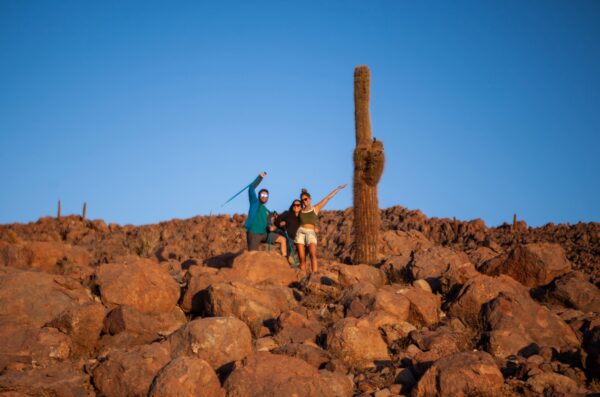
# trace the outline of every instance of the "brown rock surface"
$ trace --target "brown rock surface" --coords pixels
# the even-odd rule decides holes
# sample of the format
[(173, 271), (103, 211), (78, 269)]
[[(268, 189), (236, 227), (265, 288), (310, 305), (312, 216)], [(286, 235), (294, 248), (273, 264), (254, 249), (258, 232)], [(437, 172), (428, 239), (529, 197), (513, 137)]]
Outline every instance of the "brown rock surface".
[(115, 335), (123, 332), (127, 332), (143, 336), (147, 336), (146, 340), (151, 340), (156, 339), (160, 336), (165, 336), (169, 335), (187, 323), (184, 313), (179, 308), (175, 306), (168, 312), (153, 314), (144, 313), (130, 306), (122, 305), (110, 311), (104, 322), (104, 331), (106, 334)]
[(121, 305), (127, 305), (145, 313), (158, 313), (170, 311), (177, 303), (180, 293), (180, 287), (167, 271), (160, 267), (158, 263), (150, 260), (129, 258), (120, 263), (110, 263), (99, 266), (96, 271), (96, 282), (99, 287), (102, 301), (107, 307), (111, 308)]
[(483, 319), (489, 332), (488, 351), (498, 357), (506, 357), (513, 354), (517, 354), (532, 344), (542, 347), (546, 346), (555, 348), (560, 351), (567, 351), (577, 348), (580, 343), (576, 335), (570, 327), (554, 313), (527, 297), (517, 297), (501, 293), (498, 297), (488, 303), (483, 311)]
[(74, 367), (69, 363), (57, 363), (56, 365), (45, 368), (37, 368), (24, 371), (9, 371), (3, 372), (0, 376), (0, 395), (8, 397), (22, 397), (37, 396), (44, 397), (48, 396), (81, 397), (96, 396), (91, 385), (90, 386), (89, 377), (79, 368)]
[(381, 336), (377, 327), (369, 321), (364, 319), (360, 320), (350, 317), (339, 320), (328, 330), (326, 338), (326, 347), (329, 352), (340, 359), (348, 366), (352, 368), (361, 369), (372, 368), (379, 362), (385, 362), (391, 359), (385, 342)]
[(400, 287), (395, 289), (395, 293), (406, 297), (410, 302), (409, 315), (407, 321), (413, 324), (427, 326), (435, 324), (440, 321), (440, 313), (441, 299), (439, 296), (415, 287)]
[(202, 313), (207, 316), (233, 316), (245, 322), (250, 328), (254, 335), (258, 335), (265, 321), (273, 320), (283, 312), (293, 308), (298, 304), (289, 288), (273, 285), (264, 285), (252, 286), (237, 282), (213, 284), (202, 292), (202, 302), (203, 308)]
[(318, 370), (300, 359), (281, 355), (277, 355), (265, 352), (259, 352), (244, 359), (240, 366), (235, 369), (227, 379), (224, 384), (228, 397), (295, 396), (313, 396), (326, 397), (339, 395), (329, 385), (327, 381), (329, 378), (321, 376)]
[(571, 264), (567, 259), (561, 246), (557, 244), (538, 243), (532, 244), (519, 245), (505, 255), (500, 257), (494, 258), (483, 264), (480, 270), (484, 273), (491, 275), (507, 274), (524, 285), (530, 287), (544, 286), (550, 283), (556, 278), (561, 276), (571, 271)]
[(65, 334), (70, 336), (73, 343), (73, 351), (74, 355), (79, 356), (86, 355), (92, 352), (100, 336), (103, 326), (106, 310), (103, 305), (95, 302), (88, 302), (88, 303), (68, 309), (60, 314), (48, 324), (56, 328)]
[(454, 284), (461, 284), (469, 278), (478, 274), (466, 254), (447, 248), (438, 246), (434, 246), (427, 249), (414, 252), (408, 268), (414, 280), (423, 279), (427, 280), (434, 291), (449, 291)]
[(97, 367), (93, 371), (93, 381), (95, 386), (101, 393), (107, 397), (147, 397), (150, 387), (154, 378), (161, 368), (171, 361), (170, 351), (167, 344), (154, 343), (150, 345), (139, 346), (127, 352), (124, 352), (116, 350), (111, 352), (106, 359)]
[(296, 272), (289, 265), (286, 259), (277, 252), (247, 251), (234, 258), (232, 265), (232, 271), (246, 283), (253, 284), (265, 282), (287, 287), (292, 283), (297, 281)]
[(550, 294), (556, 300), (562, 302), (565, 306), (574, 308), (586, 312), (600, 312), (600, 290), (594, 285), (589, 282), (587, 277), (581, 272), (573, 271), (557, 279), (554, 284)]
[(504, 379), (493, 358), (485, 352), (463, 352), (444, 357), (434, 363), (432, 367), (421, 378), (412, 393), (412, 397), (426, 397), (431, 396), (450, 397), (471, 396), (475, 395), (492, 397), (500, 395)]
[(148, 397), (224, 397), (224, 392), (218, 378), (211, 366), (205, 361), (199, 358), (191, 357), (180, 357), (174, 359), (161, 369), (152, 383)]

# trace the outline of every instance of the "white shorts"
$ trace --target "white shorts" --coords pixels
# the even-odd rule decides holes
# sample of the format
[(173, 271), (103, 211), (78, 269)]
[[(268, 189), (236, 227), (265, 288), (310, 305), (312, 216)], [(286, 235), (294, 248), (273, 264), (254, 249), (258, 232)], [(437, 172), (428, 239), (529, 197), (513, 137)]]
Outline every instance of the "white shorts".
[(313, 229), (303, 228), (305, 227), (300, 227), (297, 231), (294, 243), (304, 245), (314, 244), (317, 244), (317, 237), (316, 233)]

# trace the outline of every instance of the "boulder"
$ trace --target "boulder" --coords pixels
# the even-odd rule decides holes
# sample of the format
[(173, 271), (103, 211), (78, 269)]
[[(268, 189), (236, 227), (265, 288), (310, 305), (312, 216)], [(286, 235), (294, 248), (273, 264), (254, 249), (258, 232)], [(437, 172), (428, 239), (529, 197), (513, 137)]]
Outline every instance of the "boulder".
[(488, 247), (478, 247), (469, 251), (467, 254), (471, 263), (473, 263), (476, 268), (479, 268), (482, 264), (491, 259), (499, 255), (502, 252), (498, 252)]
[(410, 301), (409, 314), (407, 320), (410, 323), (423, 326), (429, 326), (438, 323), (440, 319), (441, 298), (437, 295), (426, 291), (419, 288), (399, 286), (397, 287), (393, 287), (394, 294), (402, 295)]
[(455, 251), (449, 248), (438, 246), (434, 246), (425, 250), (415, 251), (408, 267), (413, 280), (424, 279), (431, 285), (433, 291), (438, 291), (449, 292), (454, 285), (459, 285), (478, 274), (474, 267), (470, 262), (468, 257), (464, 253)]
[(162, 313), (170, 311), (177, 303), (180, 293), (180, 288), (176, 281), (156, 261), (141, 259), (127, 259), (120, 263), (110, 263), (99, 266), (96, 271), (96, 282), (99, 288), (102, 301), (106, 307), (113, 308), (120, 305), (131, 306), (144, 313)]
[(337, 280), (342, 287), (347, 287), (359, 282), (369, 282), (378, 288), (382, 286), (386, 283), (386, 278), (384, 273), (379, 269), (372, 266), (364, 265), (347, 265), (339, 263), (335, 263), (330, 265), (328, 270), (337, 273)]
[(146, 397), (148, 393), (153, 380), (161, 368), (171, 361), (170, 351), (168, 344), (155, 343), (150, 345), (138, 346), (127, 352), (116, 350), (112, 351), (105, 360), (93, 370), (93, 382), (97, 389), (106, 397)]
[(78, 283), (63, 276), (47, 274), (42, 272), (24, 271), (8, 268), (4, 268), (11, 270), (0, 276), (0, 317), (6, 316), (18, 321), (40, 327), (48, 323), (64, 311), (84, 303), (92, 301), (91, 294)]
[(427, 371), (419, 381), (412, 393), (412, 397), (438, 396), (442, 397), (479, 396), (497, 396), (501, 394), (504, 380), (502, 374), (491, 356), (484, 352), (461, 352), (444, 357), (435, 362)]
[(250, 328), (254, 335), (259, 335), (265, 321), (273, 320), (283, 312), (294, 308), (297, 304), (291, 289), (275, 285), (262, 285), (252, 286), (237, 282), (213, 284), (201, 292), (199, 299), (202, 303), (202, 314), (206, 316), (233, 316), (245, 322)]
[(278, 316), (275, 325), (275, 329), (276, 333), (275, 338), (279, 344), (283, 344), (291, 342), (300, 343), (306, 341), (314, 341), (323, 328), (318, 322), (309, 320), (301, 314), (294, 311), (285, 311)]
[(555, 280), (553, 287), (550, 293), (552, 297), (567, 306), (585, 312), (600, 312), (600, 290), (593, 284), (588, 281), (588, 277), (581, 272), (573, 271)]
[(579, 386), (576, 381), (566, 376), (552, 372), (544, 372), (532, 376), (527, 380), (527, 384), (530, 390), (539, 395), (567, 395), (571, 396), (576, 395), (586, 396), (588, 392), (585, 388)]
[(64, 362), (45, 368), (35, 368), (23, 371), (5, 371), (0, 376), (0, 396), (6, 397), (47, 396), (84, 397), (91, 396), (95, 396), (94, 390), (89, 381), (89, 377), (79, 368), (74, 368), (71, 363)]
[(65, 334), (70, 336), (73, 343), (73, 352), (75, 356), (84, 356), (92, 352), (100, 336), (103, 326), (106, 309), (99, 303), (93, 302), (89, 302), (82, 305), (70, 308), (64, 311), (49, 323), (49, 325), (56, 328)]
[(280, 354), (301, 359), (314, 367), (318, 369), (323, 368), (332, 358), (328, 352), (313, 344), (295, 343), (288, 343), (273, 350), (272, 353), (276, 354)]
[(252, 339), (250, 331), (245, 323), (233, 317), (213, 317), (193, 320), (169, 337), (171, 348), (171, 355), (175, 357), (188, 356), (195, 357), (205, 360), (216, 370), (225, 365), (243, 358), (252, 352)]
[(297, 281), (296, 271), (290, 267), (288, 262), (285, 257), (276, 252), (250, 251), (245, 251), (234, 259), (232, 265), (232, 270), (244, 283), (255, 284), (265, 282), (286, 287)]
[(378, 363), (391, 361), (387, 348), (387, 346), (380, 333), (377, 326), (365, 319), (358, 320), (354, 318), (349, 317), (337, 321), (328, 331), (326, 337), (326, 347), (329, 352), (343, 361), (347, 366), (358, 369), (374, 368)]
[(56, 329), (51, 327), (47, 327), (39, 328), (35, 326), (27, 325), (22, 324), (12, 319), (4, 317), (0, 319), (0, 341), (0, 373), (3, 368), (14, 366), (34, 367), (46, 367), (54, 365), (58, 362), (68, 359), (71, 355), (73, 348), (73, 344), (70, 338)]
[(507, 254), (498, 258), (494, 258), (482, 265), (481, 271), (489, 275), (493, 275), (506, 274), (528, 287), (536, 287), (548, 285), (556, 278), (561, 276), (571, 271), (571, 265), (567, 258), (563, 249), (559, 244), (541, 243), (535, 243), (517, 246)]
[(148, 397), (222, 397), (225, 395), (218, 378), (212, 367), (205, 361), (199, 358), (193, 357), (179, 357), (174, 359), (161, 369), (152, 383)]
[(396, 230), (387, 230), (380, 234), (380, 252), (386, 256), (397, 256), (410, 257), (411, 253), (416, 250), (429, 248), (433, 244), (423, 234), (415, 230), (406, 231)]
[(586, 332), (582, 346), (587, 354), (586, 363), (585, 367), (589, 378), (600, 380), (600, 325), (596, 325)]
[(394, 255), (387, 258), (380, 267), (380, 268), (385, 274), (390, 284), (391, 283), (400, 283), (409, 281), (411, 277), (408, 266), (411, 261), (411, 256), (398, 255)]
[(501, 292), (515, 296), (529, 298), (528, 290), (521, 284), (510, 277), (502, 275), (497, 277), (493, 277), (485, 275), (479, 275), (465, 283), (458, 294), (457, 298), (453, 301), (449, 307), (449, 312), (453, 317), (457, 318), (477, 329), (480, 325), (480, 314), (482, 306), (498, 296)]
[(10, 244), (0, 241), (0, 266), (9, 266), (25, 270), (31, 270), (57, 274), (71, 275), (82, 279), (86, 278), (92, 274), (93, 270), (90, 265), (91, 260), (91, 256), (85, 249), (58, 242), (52, 242), (32, 241), (15, 244)]
[(128, 332), (142, 336), (147, 336), (146, 340), (150, 341), (158, 338), (161, 336), (168, 336), (187, 323), (185, 315), (176, 305), (168, 312), (153, 314), (144, 313), (132, 307), (125, 305), (121, 305), (111, 310), (104, 322), (104, 333), (114, 335), (124, 332)]
[(259, 352), (246, 358), (235, 369), (223, 384), (228, 397), (297, 396), (315, 396), (324, 397), (335, 396), (337, 392), (327, 383), (328, 378), (321, 376), (316, 368), (297, 358), (263, 352)]
[(193, 266), (188, 271), (185, 278), (187, 282), (186, 289), (181, 301), (181, 308), (186, 312), (196, 314), (201, 314), (201, 302), (199, 299), (199, 293), (212, 284), (232, 281), (229, 272), (222, 272), (215, 268), (199, 266)]
[(489, 331), (487, 350), (495, 356), (504, 358), (510, 355), (516, 355), (535, 344), (540, 347), (551, 347), (561, 351), (568, 351), (579, 347), (579, 341), (573, 330), (558, 316), (528, 297), (521, 297), (500, 293), (498, 297), (485, 305), (482, 315), (485, 326)]

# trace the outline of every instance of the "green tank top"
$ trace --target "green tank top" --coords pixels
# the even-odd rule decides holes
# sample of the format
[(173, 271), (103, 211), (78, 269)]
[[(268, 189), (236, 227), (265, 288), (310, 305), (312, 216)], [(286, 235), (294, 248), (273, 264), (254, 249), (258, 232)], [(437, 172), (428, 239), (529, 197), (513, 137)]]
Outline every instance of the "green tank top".
[(316, 225), (317, 219), (318, 219), (318, 215), (314, 209), (315, 208), (311, 208), (308, 212), (301, 211), (299, 215), (300, 224), (307, 224)]

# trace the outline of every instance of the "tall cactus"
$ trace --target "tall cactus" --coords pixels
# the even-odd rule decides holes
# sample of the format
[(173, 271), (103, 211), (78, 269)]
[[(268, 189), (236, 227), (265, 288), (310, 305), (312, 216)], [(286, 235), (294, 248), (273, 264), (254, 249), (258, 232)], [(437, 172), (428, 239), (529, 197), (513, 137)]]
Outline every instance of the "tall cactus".
[(370, 88), (370, 72), (367, 66), (362, 65), (355, 68), (354, 79), (356, 146), (354, 153), (354, 219), (353, 228), (355, 244), (354, 259), (354, 264), (375, 264), (377, 260), (380, 223), (380, 217), (377, 193), (377, 185), (382, 175), (385, 161), (382, 142), (372, 138), (369, 110)]

